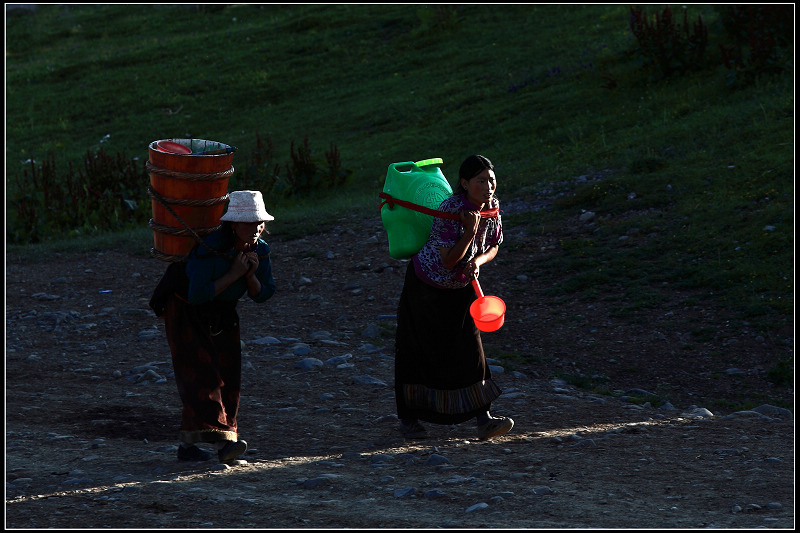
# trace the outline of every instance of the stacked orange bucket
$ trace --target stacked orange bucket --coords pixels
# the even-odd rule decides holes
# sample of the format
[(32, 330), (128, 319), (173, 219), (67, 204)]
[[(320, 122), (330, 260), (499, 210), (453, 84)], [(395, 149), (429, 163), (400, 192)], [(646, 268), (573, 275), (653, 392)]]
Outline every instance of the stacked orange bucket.
[(220, 220), (228, 199), (228, 181), (234, 170), (232, 162), (236, 148), (219, 142), (200, 139), (165, 139), (150, 143), (147, 167), (150, 177), (150, 192), (153, 218), (149, 222), (154, 234), (154, 246), (150, 254), (164, 261), (182, 261), (198, 241), (221, 227)]

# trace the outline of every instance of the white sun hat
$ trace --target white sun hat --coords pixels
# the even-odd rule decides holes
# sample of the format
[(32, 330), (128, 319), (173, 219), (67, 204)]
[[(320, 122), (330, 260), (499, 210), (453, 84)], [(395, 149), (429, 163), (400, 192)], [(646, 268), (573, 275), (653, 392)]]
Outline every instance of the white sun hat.
[(230, 193), (227, 212), (220, 219), (221, 221), (238, 222), (254, 222), (271, 221), (275, 218), (267, 212), (265, 208), (262, 195), (260, 191), (246, 191), (234, 191)]

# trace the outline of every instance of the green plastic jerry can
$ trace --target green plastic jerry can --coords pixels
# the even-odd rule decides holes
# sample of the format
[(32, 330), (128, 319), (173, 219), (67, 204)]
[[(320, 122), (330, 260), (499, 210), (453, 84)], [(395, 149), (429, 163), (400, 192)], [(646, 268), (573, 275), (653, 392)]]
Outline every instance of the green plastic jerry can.
[[(443, 162), (439, 157), (422, 161), (394, 163), (389, 165), (383, 191), (394, 199), (401, 200), (431, 209), (437, 210), (441, 202), (453, 194), (452, 188), (440, 169)], [(422, 248), (429, 238), (433, 221), (433, 216), (398, 205), (392, 205), (388, 202), (381, 206), (381, 218), (388, 237), (390, 257), (397, 259), (410, 258)]]

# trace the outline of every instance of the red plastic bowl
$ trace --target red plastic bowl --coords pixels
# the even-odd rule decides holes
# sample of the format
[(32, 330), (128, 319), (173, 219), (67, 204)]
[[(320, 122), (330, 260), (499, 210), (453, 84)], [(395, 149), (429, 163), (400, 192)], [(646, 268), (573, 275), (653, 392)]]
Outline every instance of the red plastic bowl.
[(477, 279), (473, 279), (471, 282), (476, 293), (477, 299), (470, 305), (470, 313), (477, 328), (483, 332), (492, 332), (498, 330), (504, 323), (504, 318), (506, 310), (506, 306), (502, 299), (495, 296), (484, 296), (482, 289)]
[(174, 142), (161, 140), (156, 143), (157, 150), (167, 153), (180, 154), (186, 155), (192, 153), (191, 149), (181, 144)]
[(503, 325), (506, 308), (505, 304), (500, 298), (493, 296), (485, 296), (478, 299), (471, 304), (470, 313), (478, 330), (485, 332), (492, 332), (498, 330)]

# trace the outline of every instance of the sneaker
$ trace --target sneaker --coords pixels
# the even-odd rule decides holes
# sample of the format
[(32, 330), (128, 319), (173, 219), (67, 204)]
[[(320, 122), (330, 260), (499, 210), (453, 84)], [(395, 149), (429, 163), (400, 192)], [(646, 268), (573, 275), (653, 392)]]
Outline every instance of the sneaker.
[(505, 417), (499, 417), (495, 418), (493, 416), (487, 423), (478, 427), (478, 436), (479, 440), (485, 440), (508, 433), (513, 428), (514, 423), (512, 419)]
[(212, 452), (202, 449), (194, 445), (187, 447), (182, 446), (178, 446), (177, 456), (179, 461), (205, 461), (211, 459), (212, 455)]
[(399, 427), (400, 432), (404, 438), (409, 439), (422, 439), (427, 438), (427, 432), (424, 426), (423, 426), (416, 420), (412, 422), (407, 424), (401, 421)]
[(219, 463), (229, 463), (244, 453), (247, 448), (247, 443), (243, 440), (236, 441), (229, 441), (218, 451)]

